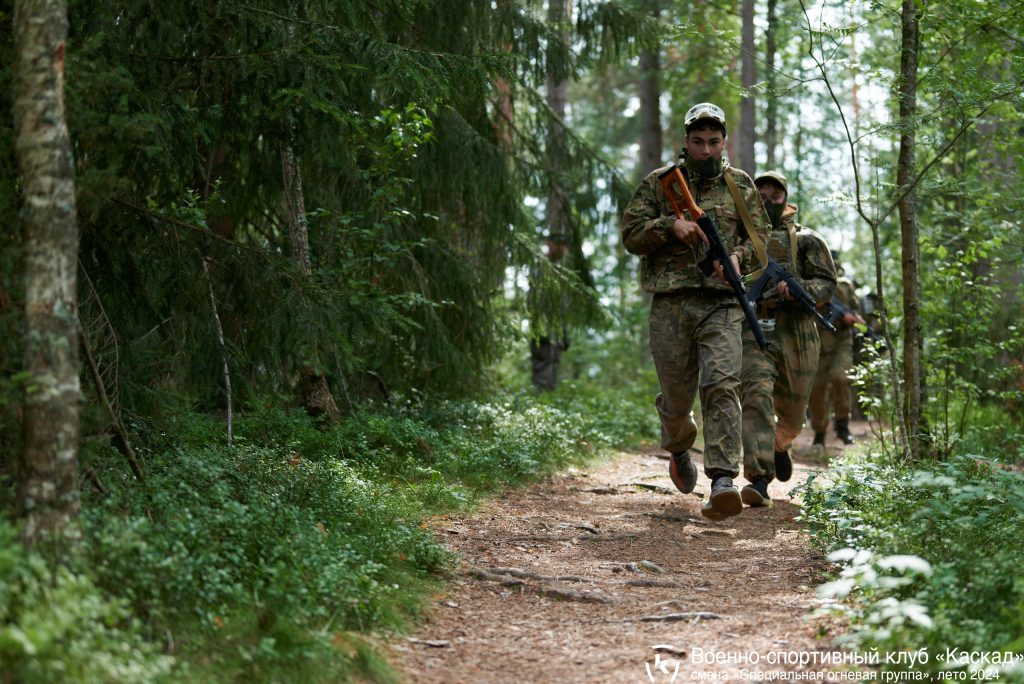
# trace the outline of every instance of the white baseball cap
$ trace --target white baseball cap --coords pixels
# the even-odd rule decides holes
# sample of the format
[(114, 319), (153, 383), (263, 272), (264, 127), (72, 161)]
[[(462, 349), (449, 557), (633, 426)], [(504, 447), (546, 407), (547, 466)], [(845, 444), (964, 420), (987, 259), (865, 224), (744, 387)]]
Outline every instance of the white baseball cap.
[(719, 106), (706, 102), (695, 105), (688, 110), (684, 119), (684, 128), (688, 130), (693, 123), (702, 118), (709, 118), (719, 122), (724, 129), (726, 125), (725, 115), (723, 110)]

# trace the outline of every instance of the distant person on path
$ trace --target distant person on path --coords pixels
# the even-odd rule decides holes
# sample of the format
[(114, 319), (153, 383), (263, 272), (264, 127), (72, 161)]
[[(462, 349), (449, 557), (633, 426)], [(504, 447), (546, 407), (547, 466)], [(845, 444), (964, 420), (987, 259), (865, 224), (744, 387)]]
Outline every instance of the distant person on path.
[[(562, 311), (560, 321), (542, 335), (531, 338), (529, 343), (531, 364), (531, 377), (532, 383), (538, 392), (554, 391), (557, 387), (559, 370), (562, 353), (569, 348), (569, 337), (564, 320), (566, 312)], [(549, 260), (554, 263), (560, 262), (567, 251), (567, 238), (563, 235), (550, 235), (546, 241), (547, 255)], [(534, 274), (531, 285), (531, 291), (539, 280), (539, 274)]]
[[(712, 481), (711, 493), (701, 512), (708, 519), (719, 520), (742, 512), (742, 500), (733, 479), (739, 476), (741, 439), (740, 374), (742, 355), (741, 330), (742, 310), (727, 283), (718, 275), (705, 276), (696, 264), (704, 257), (706, 239), (693, 217), (678, 219), (658, 177), (672, 166), (651, 171), (640, 184), (622, 216), (622, 237), (626, 250), (641, 257), (642, 288), (654, 295), (650, 316), (651, 351), (661, 386), (655, 403), (662, 423), (661, 446), (670, 452), (670, 477), (682, 493), (693, 492), (698, 474), (689, 454), (697, 433), (692, 410), (699, 386), (703, 419), (705, 473)], [(745, 172), (728, 166), (722, 159), (726, 135), (725, 113), (714, 104), (704, 103), (692, 107), (685, 116), (684, 176), (697, 205), (714, 219), (738, 273), (750, 273), (759, 267), (755, 245), (749, 237), (752, 231), (761, 246), (768, 239), (770, 224), (754, 184)]]
[[(838, 333), (820, 331), (821, 343), (818, 367), (812, 388), (809, 404), (811, 426), (815, 434), (812, 448), (817, 453), (824, 453), (830, 409), (834, 412), (834, 427), (837, 438), (848, 446), (855, 441), (849, 431), (849, 421), (851, 409), (851, 388), (848, 374), (853, 364), (854, 325), (865, 321), (859, 314), (860, 304), (851, 281), (844, 277), (839, 277), (835, 295), (849, 311), (835, 322)], [(837, 273), (842, 276), (842, 268), (837, 263)]]
[[(793, 299), (784, 281), (757, 302), (756, 312), (772, 348), (761, 351), (748, 325), (744, 325), (741, 382), (744, 475), (750, 483), (741, 492), (742, 501), (753, 507), (771, 506), (768, 485), (774, 479), (788, 481), (793, 473), (789, 450), (804, 424), (809, 396), (819, 358), (819, 335), (814, 315)], [(819, 234), (796, 223), (797, 206), (788, 203), (788, 182), (781, 173), (770, 171), (758, 176), (755, 181), (773, 228), (766, 252), (793, 276), (817, 304), (827, 304), (835, 290), (837, 277), (828, 246)]]
[[(867, 368), (878, 360), (880, 351), (884, 348), (878, 296), (873, 292), (869, 292), (863, 297), (859, 298), (861, 306), (860, 313), (865, 322), (866, 328), (865, 333), (855, 332), (853, 350), (853, 365)], [(851, 416), (853, 420), (868, 420), (867, 407), (880, 401), (883, 395), (883, 387), (878, 378), (869, 376), (864, 382), (864, 386), (859, 388), (855, 384), (851, 384)], [(859, 289), (855, 280), (855, 289)]]

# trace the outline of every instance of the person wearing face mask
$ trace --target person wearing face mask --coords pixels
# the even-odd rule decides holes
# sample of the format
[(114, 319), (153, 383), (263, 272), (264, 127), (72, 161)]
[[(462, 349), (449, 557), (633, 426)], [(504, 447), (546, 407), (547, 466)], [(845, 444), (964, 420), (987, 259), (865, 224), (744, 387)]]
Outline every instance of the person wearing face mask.
[[(775, 478), (785, 482), (793, 475), (789, 450), (804, 424), (808, 400), (818, 363), (819, 337), (815, 316), (792, 298), (784, 281), (757, 302), (757, 316), (771, 345), (768, 351), (760, 349), (748, 325), (744, 325), (741, 385), (744, 475), (750, 483), (741, 492), (742, 501), (753, 507), (771, 506), (768, 484)], [(772, 231), (767, 247), (768, 255), (795, 277), (817, 304), (827, 304), (836, 288), (837, 276), (829, 248), (819, 234), (796, 223), (797, 206), (788, 203), (788, 182), (781, 173), (770, 171), (758, 175), (754, 181), (772, 224)]]
[[(741, 333), (742, 309), (721, 274), (705, 275), (697, 265), (706, 252), (707, 238), (691, 216), (678, 219), (658, 177), (672, 166), (651, 171), (640, 184), (624, 212), (621, 233), (626, 250), (641, 257), (642, 288), (654, 295), (650, 316), (651, 349), (661, 388), (655, 402), (661, 422), (661, 446), (670, 453), (670, 478), (682, 493), (693, 492), (698, 474), (689, 452), (695, 441), (697, 431), (692, 409), (699, 389), (703, 422), (705, 474), (712, 480), (711, 492), (701, 514), (716, 521), (742, 512), (742, 499), (733, 481), (739, 474), (741, 441), (739, 392), (742, 355)], [(769, 231), (769, 221), (750, 176), (722, 161), (726, 134), (725, 112), (712, 103), (701, 103), (691, 108), (685, 116), (684, 177), (697, 205), (714, 220), (738, 273), (757, 270)]]

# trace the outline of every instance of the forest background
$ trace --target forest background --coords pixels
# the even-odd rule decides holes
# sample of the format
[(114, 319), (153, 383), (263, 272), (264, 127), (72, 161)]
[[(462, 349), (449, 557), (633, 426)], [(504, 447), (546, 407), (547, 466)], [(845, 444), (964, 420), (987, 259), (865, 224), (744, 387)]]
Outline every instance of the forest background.
[[(807, 487), (804, 519), (837, 567), (823, 593), (845, 599), (854, 648), (1024, 650), (1024, 483), (1021, 174), (1024, 15), (1014, 2), (766, 2), (381, 0), (209, 2), (26, 2), (0, 7), (0, 110), (15, 113), (0, 120), (0, 462), (0, 670), (15, 681), (154, 681), (394, 678), (365, 635), (405, 628), (453, 561), (419, 524), (425, 517), (472, 505), (478, 497), (607, 450), (656, 440), (655, 384), (644, 336), (646, 305), (617, 233), (621, 207), (645, 172), (674, 160), (682, 141), (681, 115), (694, 103), (711, 100), (728, 113), (728, 159), (752, 173), (776, 168), (788, 176), (802, 222), (825, 235), (872, 302), (888, 343), (858, 371), (866, 387), (884, 387), (868, 406), (880, 437)], [(538, 396), (529, 385), (528, 339), (569, 330), (559, 390)], [(66, 193), (34, 194), (33, 159), (54, 159)], [(565, 237), (569, 253), (556, 264), (543, 251), (550, 235)], [(43, 63), (61, 77), (31, 82), (28, 67)], [(25, 117), (33, 102), (51, 107), (45, 117)], [(42, 223), (33, 219), (48, 197), (54, 209)]]

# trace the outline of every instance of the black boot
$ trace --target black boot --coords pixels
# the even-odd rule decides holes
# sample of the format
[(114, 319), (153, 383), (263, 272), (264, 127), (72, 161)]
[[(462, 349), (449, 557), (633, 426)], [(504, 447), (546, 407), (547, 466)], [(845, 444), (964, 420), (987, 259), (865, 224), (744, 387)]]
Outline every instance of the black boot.
[(825, 454), (826, 450), (825, 442), (826, 434), (825, 432), (815, 432), (814, 438), (811, 449), (811, 453), (817, 456), (821, 456)]
[(741, 490), (741, 496), (742, 502), (752, 507), (772, 507), (772, 501), (768, 491), (768, 481), (763, 476), (755, 479)]
[(776, 478), (780, 481), (784, 482), (789, 481), (792, 476), (793, 466), (791, 458), (788, 450), (776, 450), (774, 453), (774, 463)]
[(855, 441), (848, 428), (848, 420), (835, 420), (835, 431), (838, 438), (846, 445), (852, 445)]

